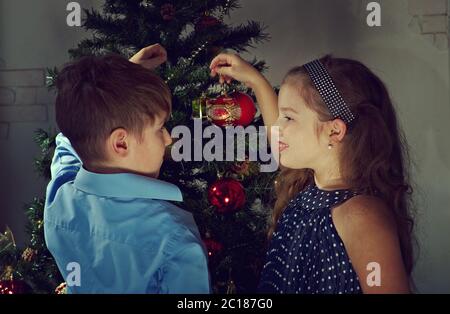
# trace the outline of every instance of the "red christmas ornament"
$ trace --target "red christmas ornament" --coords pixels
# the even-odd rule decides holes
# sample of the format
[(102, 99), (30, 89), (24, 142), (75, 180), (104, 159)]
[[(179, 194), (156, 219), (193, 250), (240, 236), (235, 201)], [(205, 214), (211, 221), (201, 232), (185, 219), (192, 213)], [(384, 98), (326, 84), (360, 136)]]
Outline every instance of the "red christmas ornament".
[(24, 281), (12, 279), (13, 280), (1, 280), (0, 283), (0, 295), (9, 294), (22, 294), (27, 293), (29, 292), (29, 288)]
[(256, 113), (256, 109), (252, 98), (247, 94), (239, 92), (235, 92), (229, 95), (223, 95), (215, 99), (206, 100), (206, 116), (215, 124), (219, 126), (248, 126), (253, 120)]
[(210, 27), (218, 25), (221, 23), (218, 19), (213, 16), (209, 15), (210, 14), (205, 13), (199, 20), (195, 25), (195, 30), (198, 32), (200, 32), (205, 30)]
[(175, 8), (172, 4), (166, 3), (168, 4), (163, 4), (161, 7), (160, 13), (163, 19), (163, 20), (168, 21), (172, 20), (174, 18), (175, 14)]
[(224, 178), (217, 181), (209, 188), (208, 195), (208, 199), (211, 204), (216, 207), (217, 211), (222, 214), (227, 213), (232, 213), (237, 211), (241, 209), (245, 203), (245, 194), (244, 189), (240, 182), (234, 179), (230, 178)]
[(203, 241), (206, 247), (208, 254), (208, 256), (212, 257), (221, 252), (223, 248), (223, 245), (220, 243), (210, 238), (206, 238), (208, 239), (204, 239)]

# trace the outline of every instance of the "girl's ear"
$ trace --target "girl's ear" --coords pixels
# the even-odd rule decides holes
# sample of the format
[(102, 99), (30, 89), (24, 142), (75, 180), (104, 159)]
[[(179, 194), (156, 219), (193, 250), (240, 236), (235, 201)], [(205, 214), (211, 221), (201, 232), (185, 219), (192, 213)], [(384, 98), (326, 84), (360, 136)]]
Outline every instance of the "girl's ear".
[(122, 156), (126, 156), (128, 152), (129, 143), (129, 139), (128, 134), (126, 130), (122, 128), (118, 128), (111, 132), (111, 133), (108, 140), (108, 149), (116, 155)]
[(344, 121), (338, 118), (333, 120), (331, 120), (329, 125), (328, 134), (330, 138), (330, 142), (334, 143), (338, 143), (342, 141), (346, 133), (347, 129), (347, 127)]

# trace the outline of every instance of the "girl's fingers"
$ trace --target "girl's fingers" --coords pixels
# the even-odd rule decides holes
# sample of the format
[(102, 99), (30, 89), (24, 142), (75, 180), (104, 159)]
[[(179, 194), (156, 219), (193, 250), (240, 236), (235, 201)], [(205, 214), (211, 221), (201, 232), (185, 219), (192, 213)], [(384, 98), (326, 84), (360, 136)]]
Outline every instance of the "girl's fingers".
[(215, 68), (221, 59), (221, 55), (216, 56), (211, 62), (210, 65), (210, 69), (211, 69)]
[(233, 77), (232, 72), (232, 68), (229, 66), (218, 66), (214, 68), (214, 71), (222, 76)]
[(231, 68), (231, 65), (222, 61), (218, 60), (214, 65), (211, 65), (210, 69), (215, 72), (219, 73), (220, 70), (224, 68)]
[(221, 74), (220, 78), (221, 76), (221, 84), (228, 83), (226, 84), (231, 84), (231, 83), (233, 79), (234, 78), (232, 78), (228, 76), (222, 76)]
[(232, 57), (231, 55), (222, 53), (222, 54), (217, 55), (211, 62), (210, 67), (210, 69), (217, 67), (219, 64), (222, 65), (232, 65)]
[(211, 69), (211, 77), (215, 77), (218, 73), (216, 68), (212, 68), (214, 69)]
[(226, 83), (230, 84), (233, 79), (233, 56), (228, 54), (219, 54), (219, 55), (215, 57), (212, 61), (210, 65), (211, 72), (211, 76), (214, 77), (218, 74), (220, 75), (219, 82), (222, 84), (226, 82)]

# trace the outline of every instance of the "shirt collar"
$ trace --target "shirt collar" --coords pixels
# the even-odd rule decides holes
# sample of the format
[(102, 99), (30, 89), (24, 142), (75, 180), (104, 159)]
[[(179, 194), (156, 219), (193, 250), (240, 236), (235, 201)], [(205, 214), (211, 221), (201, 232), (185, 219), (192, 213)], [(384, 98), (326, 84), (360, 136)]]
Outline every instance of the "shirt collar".
[(131, 173), (124, 173), (102, 174), (91, 172), (81, 167), (74, 181), (74, 186), (79, 189), (85, 192), (101, 196), (124, 198), (146, 198), (173, 201), (183, 201), (182, 193), (176, 185), (156, 179)]

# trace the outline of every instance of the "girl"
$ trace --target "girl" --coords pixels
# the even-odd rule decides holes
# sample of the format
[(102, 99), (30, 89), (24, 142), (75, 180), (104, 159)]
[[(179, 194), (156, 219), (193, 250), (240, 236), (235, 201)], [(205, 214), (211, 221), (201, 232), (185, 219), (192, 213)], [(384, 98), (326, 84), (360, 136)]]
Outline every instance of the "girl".
[(236, 79), (254, 90), (265, 123), (269, 130), (274, 126), (278, 127), (280, 141), (271, 145), (279, 145), (281, 170), (276, 186), (277, 199), (273, 213), (273, 221), (269, 233), (270, 242), (259, 286), (261, 293), (410, 293), (409, 280), (413, 265), (412, 238), (413, 221), (409, 213), (409, 204), (411, 189), (408, 183), (405, 146), (398, 125), (395, 111), (385, 85), (366, 66), (354, 60), (334, 58), (329, 55), (289, 71), (283, 81), (278, 97), (267, 80), (253, 67), (238, 56), (231, 54), (220, 54), (210, 63), (211, 76), (219, 75), (221, 84)]

